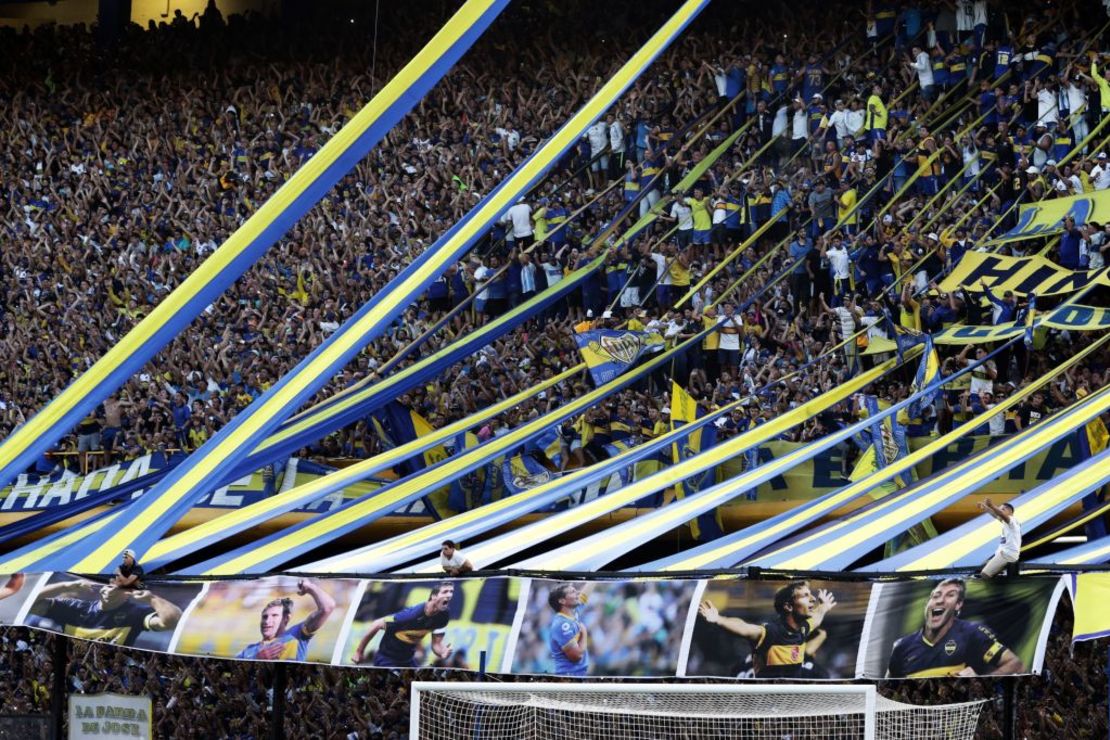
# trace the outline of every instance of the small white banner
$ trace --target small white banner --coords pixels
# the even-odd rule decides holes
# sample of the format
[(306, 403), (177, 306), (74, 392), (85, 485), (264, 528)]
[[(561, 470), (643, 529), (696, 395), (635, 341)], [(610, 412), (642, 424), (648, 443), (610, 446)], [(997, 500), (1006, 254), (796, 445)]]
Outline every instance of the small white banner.
[(141, 738), (148, 739), (152, 737), (152, 705), (150, 697), (108, 693), (96, 694), (69, 694), (68, 739), (73, 740), (92, 738)]

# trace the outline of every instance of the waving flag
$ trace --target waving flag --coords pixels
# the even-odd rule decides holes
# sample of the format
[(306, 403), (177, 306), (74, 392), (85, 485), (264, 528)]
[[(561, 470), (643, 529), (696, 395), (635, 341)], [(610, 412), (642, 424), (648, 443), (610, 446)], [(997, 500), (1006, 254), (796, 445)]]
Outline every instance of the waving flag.
[(935, 404), (942, 391), (939, 381), (941, 377), (939, 356), (933, 344), (931, 336), (924, 334), (924, 340), (925, 350), (920, 362), (917, 373), (910, 390), (911, 395), (916, 394), (925, 388), (935, 383), (932, 392), (923, 394), (908, 407), (907, 414), (909, 418), (917, 418), (922, 416), (925, 408)]
[(635, 331), (592, 330), (575, 334), (575, 341), (596, 385), (600, 386), (612, 380), (627, 370), (646, 352), (658, 351), (664, 349), (664, 340), (661, 334)]

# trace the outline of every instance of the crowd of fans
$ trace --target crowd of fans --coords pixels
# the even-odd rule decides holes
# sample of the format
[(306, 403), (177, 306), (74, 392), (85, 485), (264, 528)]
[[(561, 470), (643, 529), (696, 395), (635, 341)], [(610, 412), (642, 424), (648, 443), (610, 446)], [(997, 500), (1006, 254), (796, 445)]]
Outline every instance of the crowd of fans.
[[(1026, 310), (1020, 301), (971, 286), (949, 296), (935, 284), (966, 255), (1015, 222), (1015, 205), (1110, 187), (1103, 123), (1110, 110), (1102, 16), (1096, 3), (913, 2), (821, 3), (799, 13), (722, 3), (708, 9), (558, 165), (554, 173), (326, 388), (317, 401), (370, 375), (472, 293), (478, 298), (399, 366), (404, 367), (559, 280), (606, 249), (594, 239), (622, 206), (642, 194), (641, 215), (734, 130), (749, 125), (734, 146), (636, 238), (608, 252), (604, 269), (546, 312), (402, 399), (439, 427), (580, 362), (573, 332), (596, 327), (657, 331), (670, 345), (716, 327), (671, 370), (706, 410), (752, 393), (753, 400), (722, 423), (721, 438), (786, 412), (874, 361), (863, 349), (893, 332), (885, 316), (913, 331), (1014, 321)], [(0, 351), (14, 360), (0, 368), (0, 438), (31, 416), (102, 355), (187, 276), (411, 58), (447, 10), (430, 2), (383, 15), (377, 35), (363, 22), (315, 35), (262, 16), (221, 18), (217, 12), (125, 34), (116, 47), (102, 48), (86, 28), (0, 29), (0, 164), (6, 216), (0, 224)], [(165, 448), (194, 450), (285, 373), (472, 207), (568, 118), (666, 15), (667, 3), (574, 3), (558, 10), (513, 6), (379, 147), (190, 327), (60, 444), (56, 452), (104, 451), (98, 462)], [(274, 667), (164, 656), (71, 642), (69, 690), (141, 692), (153, 696), (159, 737), (261, 737), (270, 730)], [(405, 734), (409, 674), (290, 665), (285, 722), (289, 736), (389, 738)], [(1069, 652), (1067, 615), (1061, 610), (1042, 677), (1018, 678), (1023, 736), (1106, 737), (1105, 645), (1088, 642)], [(914, 421), (917, 434), (952, 426), (996, 404), (1093, 341), (1088, 333), (1049, 332), (1030, 353), (1020, 343), (1001, 353)], [(563, 428), (564, 464), (605, 455), (605, 442), (645, 440), (667, 429), (669, 378), (658, 373)], [(41, 713), (48, 709), (52, 635), (10, 628), (0, 635), (7, 713)], [(1103, 384), (1110, 355), (1102, 351), (984, 431), (994, 437), (1019, 430)], [(1110, 244), (1110, 224), (1073, 224), (1060, 242), (1023, 241), (996, 248), (999, 254), (1032, 254), (1041, 249), (1066, 269), (1102, 267)], [(883, 691), (918, 704), (991, 696), (984, 736), (996, 736), (1001, 720), (998, 681), (896, 682)], [(503, 432), (590, 389), (585, 374), (475, 430), (485, 436)], [(363, 421), (303, 451), (321, 457), (371, 455), (379, 446)], [(855, 419), (858, 409), (845, 402), (794, 429), (791, 439), (811, 440)], [(909, 394), (912, 368), (876, 384), (874, 394), (895, 401)], [(976, 359), (975, 350), (943, 349), (945, 375)], [(810, 363), (849, 337), (848, 345), (825, 361)], [(759, 235), (735, 260), (727, 256), (758, 231)]]
[[(276, 666), (261, 663), (188, 658), (124, 649), (99, 643), (68, 639), (31, 629), (7, 627), (0, 634), (0, 647), (5, 715), (48, 715), (50, 708), (54, 640), (65, 639), (68, 644), (67, 691), (79, 693), (111, 692), (151, 696), (156, 737), (169, 738), (218, 737), (243, 739), (270, 736)], [(1071, 644), (1071, 608), (1065, 598), (1054, 619), (1042, 674), (997, 680), (985, 678), (890, 681), (879, 683), (880, 692), (889, 698), (920, 705), (987, 699), (978, 728), (978, 737), (1002, 738), (1005, 681), (1016, 681), (1016, 737), (1033, 739), (1051, 737), (1100, 738), (1108, 735), (1107, 648), (1105, 640)], [(474, 680), (474, 674), (437, 668), (412, 671), (356, 669), (286, 663), (284, 719), (286, 737), (314, 737), (344, 740), (391, 740), (408, 737), (409, 683), (414, 680)], [(519, 677), (490, 675), (490, 681), (526, 680)]]
[[(983, 294), (939, 295), (933, 284), (967, 252), (1014, 221), (1016, 204), (1110, 185), (1105, 153), (1079, 136), (1096, 129), (1110, 105), (1090, 8), (1076, 5), (990, 8), (982, 1), (894, 7), (878, 2), (867, 14), (829, 3), (798, 17), (712, 9), (666, 52), (540, 186), (319, 395), (320, 399), (374, 372), (471, 293), (478, 299), (398, 365), (403, 367), (583, 266), (605, 247), (593, 239), (622, 205), (644, 190), (641, 214), (739, 125), (746, 133), (687, 192), (664, 204), (661, 220), (609, 254), (604, 269), (543, 314), (403, 399), (438, 427), (579, 362), (572, 331), (600, 327), (658, 330), (672, 344), (716, 324), (719, 329), (675, 365), (674, 374), (706, 408), (763, 388), (724, 435), (795, 406), (856, 372), (865, 341), (890, 335), (887, 312), (918, 331), (992, 320)], [(271, 18), (231, 16), (225, 23), (213, 6), (195, 25), (183, 17), (148, 31), (131, 30), (108, 51), (84, 28), (41, 27), (32, 33), (2, 30), (0, 95), (8, 136), (0, 146), (8, 214), (0, 254), (11, 288), (0, 297), (0, 348), (19, 361), (1, 370), (0, 435), (22, 423), (125, 334), (306, 161), (421, 44), (427, 28), (386, 13), (373, 44), (360, 23), (324, 35), (302, 34)], [(558, 14), (510, 10), (378, 148), (191, 326), (61, 443), (55, 453), (100, 451), (99, 462), (161, 449), (195, 449), (280, 377), (531, 153), (641, 41), (619, 29), (645, 26), (629, 5), (602, 9), (578, 3)], [(617, 396), (564, 433), (568, 453), (653, 436), (665, 428), (669, 385), (659, 372), (651, 381)], [(1017, 351), (1001, 355), (980, 399), (952, 395), (935, 416), (993, 403), (1048, 366), (1051, 351), (1033, 357)], [(1099, 224), (1084, 224), (1051, 253), (1065, 267), (1097, 265), (1110, 244)], [(360, 421), (302, 451), (325, 457), (371, 455), (379, 446), (369, 424)], [(590, 387), (585, 375), (475, 430), (489, 436), (554, 407)], [(812, 439), (854, 412), (842, 406), (792, 432), (796, 439)], [(826, 362), (809, 363), (865, 325), (868, 333)], [(734, 260), (724, 257), (770, 220), (772, 224)], [(1013, 301), (992, 313), (996, 322), (1021, 316)], [(878, 392), (895, 399), (909, 386), (893, 380)], [(1061, 405), (1076, 391), (1070, 380), (1056, 388)], [(1050, 338), (1073, 350), (1085, 337)], [(953, 178), (963, 187), (932, 197)], [(999, 251), (1022, 254), (1025, 241)]]

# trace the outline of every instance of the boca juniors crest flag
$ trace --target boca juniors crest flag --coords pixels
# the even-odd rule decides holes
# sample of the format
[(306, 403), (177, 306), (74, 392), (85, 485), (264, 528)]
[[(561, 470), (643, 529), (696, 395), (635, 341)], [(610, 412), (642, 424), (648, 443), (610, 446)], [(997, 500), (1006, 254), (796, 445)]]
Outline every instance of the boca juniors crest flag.
[(635, 331), (593, 330), (575, 334), (575, 340), (594, 381), (599, 386), (612, 380), (627, 370), (646, 352), (664, 349), (664, 340), (661, 334)]

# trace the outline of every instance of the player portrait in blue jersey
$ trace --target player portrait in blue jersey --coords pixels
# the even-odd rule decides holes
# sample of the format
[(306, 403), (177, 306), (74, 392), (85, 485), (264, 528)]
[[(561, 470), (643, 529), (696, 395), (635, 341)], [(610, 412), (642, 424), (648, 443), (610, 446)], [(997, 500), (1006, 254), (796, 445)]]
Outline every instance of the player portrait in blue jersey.
[[(421, 659), (417, 657), (417, 651), (422, 648), (423, 639), (430, 635), (430, 652), (440, 660), (445, 661), (452, 655), (453, 647), (445, 638), (450, 618), (450, 606), (455, 593), (455, 583), (442, 582), (432, 586), (424, 603), (406, 607), (388, 616), (375, 619), (360, 641), (351, 660), (355, 664), (369, 663), (379, 667), (419, 667)], [(371, 641), (380, 633), (382, 637), (376, 651), (371, 654), (369, 649)]]
[(289, 597), (274, 599), (267, 603), (260, 613), (259, 628), (262, 639), (247, 646), (238, 652), (236, 658), (262, 660), (287, 660), (304, 661), (307, 656), (309, 642), (324, 624), (335, 609), (335, 600), (316, 582), (310, 579), (301, 579), (297, 582), (296, 593), (300, 596), (310, 595), (315, 608), (305, 619), (290, 626), (293, 617), (295, 602)]
[(694, 580), (597, 581), (589, 583), (538, 579), (530, 579), (527, 596), (518, 612), (519, 626), (512, 653), (511, 672), (519, 674), (541, 674), (574, 677), (635, 676), (672, 675), (677, 669), (685, 624), (697, 584)]
[(1023, 662), (1009, 647), (1005, 646), (988, 625), (962, 619), (961, 614), (966, 602), (966, 582), (961, 578), (947, 578), (936, 584), (924, 605), (923, 624), (921, 628), (896, 640), (892, 648), (886, 674), (892, 678), (921, 678), (945, 676), (975, 676), (1017, 674), (1026, 670)]
[(549, 628), (548, 644), (555, 675), (580, 676), (588, 676), (589, 662), (588, 631), (579, 614), (579, 608), (588, 602), (588, 586), (579, 587), (571, 583), (563, 583), (552, 588), (548, 596), (548, 604), (554, 613)]

